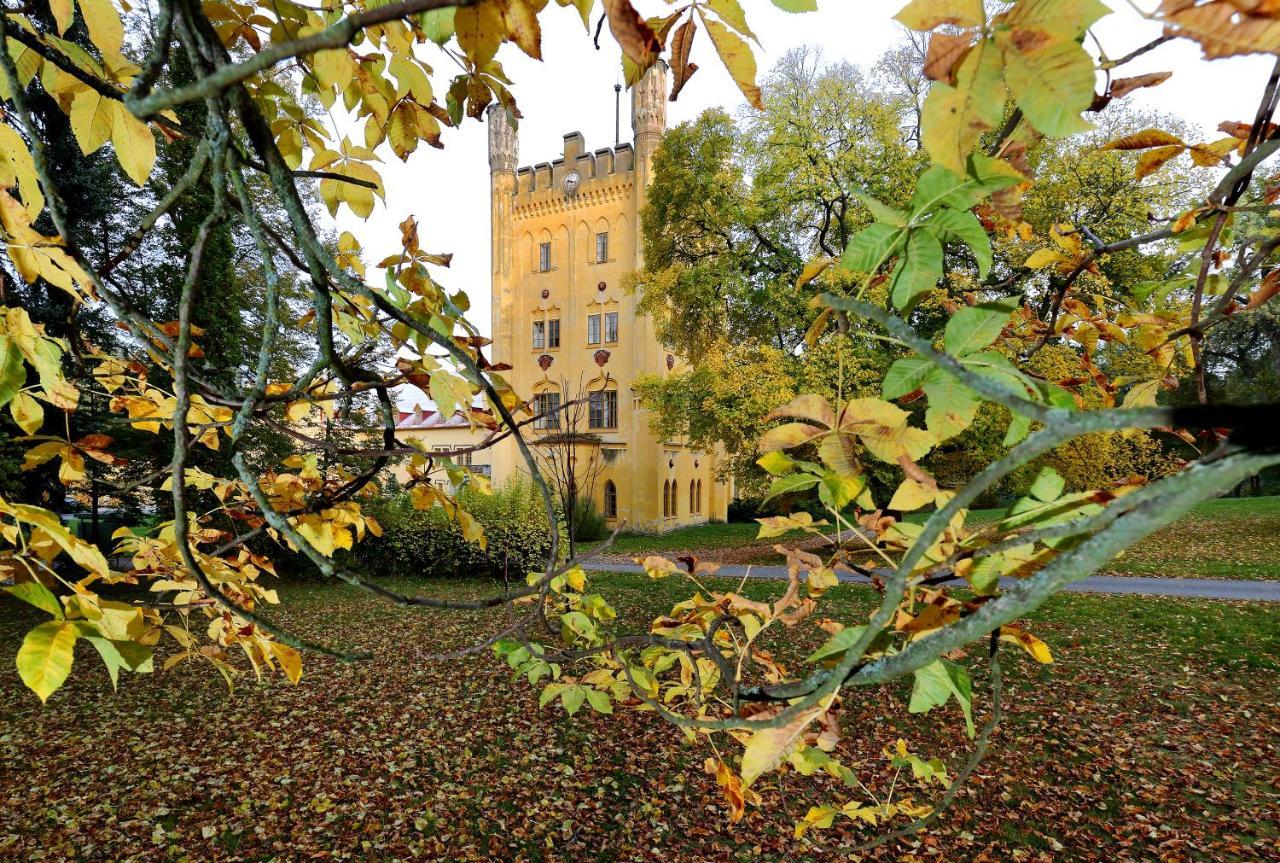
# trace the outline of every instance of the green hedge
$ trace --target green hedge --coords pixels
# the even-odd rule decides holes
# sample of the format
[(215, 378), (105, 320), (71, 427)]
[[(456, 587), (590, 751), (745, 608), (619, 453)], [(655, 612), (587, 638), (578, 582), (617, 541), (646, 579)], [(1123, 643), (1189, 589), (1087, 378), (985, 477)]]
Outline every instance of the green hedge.
[(543, 571), (550, 545), (546, 513), (540, 494), (532, 483), (514, 481), (495, 488), (490, 496), (465, 489), (457, 497), (462, 506), (483, 525), (487, 539), (487, 549), (465, 539), (460, 529), (439, 506), (428, 510), (415, 510), (407, 493), (379, 501), (366, 507), (383, 528), (383, 537), (368, 537), (346, 554), (351, 564), (374, 576), (436, 577), (441, 576), (507, 578), (521, 582), (529, 571)]

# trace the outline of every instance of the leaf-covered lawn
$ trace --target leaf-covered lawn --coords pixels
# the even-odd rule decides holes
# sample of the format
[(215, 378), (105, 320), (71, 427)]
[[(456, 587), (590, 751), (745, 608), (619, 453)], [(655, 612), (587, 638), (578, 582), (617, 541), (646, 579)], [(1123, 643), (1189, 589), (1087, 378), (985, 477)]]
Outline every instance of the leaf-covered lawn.
[(1122, 574), (1231, 579), (1280, 580), (1280, 497), (1224, 498), (1200, 504), (1176, 523), (1153, 534), (1108, 567), (1108, 571)]
[[(186, 665), (153, 676), (125, 676), (116, 695), (91, 650), (79, 650), (71, 682), (44, 707), (19, 684), (12, 662), (21, 633), (37, 616), (5, 596), (0, 607), (0, 858), (20, 860), (692, 860), (836, 860), (867, 834), (847, 821), (794, 841), (792, 827), (812, 803), (849, 800), (845, 788), (788, 775), (760, 781), (767, 803), (736, 826), (728, 824), (714, 780), (701, 771), (706, 754), (652, 715), (624, 712), (609, 718), (584, 710), (570, 721), (557, 704), (538, 711), (537, 694), (488, 655), (443, 665), (423, 660), (428, 651), (461, 646), (503, 614), (404, 613), (341, 586), (285, 586), (279, 616), (307, 635), (380, 652), (375, 661), (346, 666), (310, 655), (297, 688), (274, 678), (261, 686), (245, 675), (232, 695), (213, 671)], [(867, 860), (1203, 861), (1280, 860), (1280, 606), (1120, 597), (1061, 596), (1036, 615), (1032, 629), (1051, 645), (1057, 662), (1044, 668), (1006, 650), (1008, 720), (959, 805), (926, 836), (903, 840)], [(968, 748), (957, 709), (907, 717), (905, 684), (847, 699), (840, 756), (847, 763), (861, 762), (872, 791), (883, 795), (890, 779), (879, 751), (902, 735), (916, 751), (958, 761)], [(591, 579), (630, 621), (644, 622), (681, 594), (678, 581), (610, 574)], [(868, 607), (872, 596), (866, 588), (842, 586), (829, 593), (824, 612), (848, 620)], [(423, 589), (458, 596), (479, 593), (481, 584), (436, 581)], [(765, 598), (783, 585), (752, 582), (743, 592)], [(984, 678), (975, 679), (980, 722), (986, 706)]]
[[(1280, 580), (1280, 497), (1226, 498), (1201, 503), (1176, 523), (1151, 535), (1101, 572), (1124, 575), (1224, 579)], [(784, 558), (771, 550), (780, 539), (757, 541), (758, 524), (705, 524), (657, 536), (621, 535), (611, 551), (619, 555), (618, 559), (649, 553), (686, 553), (727, 563), (784, 564)], [(968, 525), (972, 527), (996, 520), (1001, 510), (985, 509), (970, 511)], [(794, 531), (781, 540), (794, 543), (801, 533)], [(906, 520), (922, 522), (928, 514), (909, 515)]]

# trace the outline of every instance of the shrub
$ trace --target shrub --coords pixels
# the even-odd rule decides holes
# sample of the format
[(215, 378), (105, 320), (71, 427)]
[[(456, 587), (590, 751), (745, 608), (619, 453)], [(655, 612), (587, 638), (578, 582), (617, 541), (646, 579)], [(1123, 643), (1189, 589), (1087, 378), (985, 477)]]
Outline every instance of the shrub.
[(458, 494), (458, 502), (484, 527), (488, 547), (466, 540), (457, 524), (438, 506), (428, 510), (414, 510), (408, 494), (399, 494), (368, 507), (383, 528), (383, 537), (369, 537), (348, 554), (351, 563), (372, 574), (382, 576), (473, 576), (522, 581), (528, 572), (544, 570), (550, 544), (547, 517), (540, 494), (531, 483), (516, 480), (498, 487), (488, 496), (466, 489)]
[(597, 542), (606, 538), (609, 532), (604, 516), (598, 511), (593, 500), (583, 497), (575, 502), (573, 523), (574, 527), (575, 542)]

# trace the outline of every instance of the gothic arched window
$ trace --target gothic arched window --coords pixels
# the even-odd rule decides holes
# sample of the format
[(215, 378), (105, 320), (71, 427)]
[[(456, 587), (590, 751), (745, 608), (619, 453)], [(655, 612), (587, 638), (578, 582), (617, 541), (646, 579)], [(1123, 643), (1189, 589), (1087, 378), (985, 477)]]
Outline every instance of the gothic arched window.
[(612, 519), (617, 517), (617, 492), (616, 487), (611, 479), (605, 482), (603, 493), (604, 511), (604, 517)]

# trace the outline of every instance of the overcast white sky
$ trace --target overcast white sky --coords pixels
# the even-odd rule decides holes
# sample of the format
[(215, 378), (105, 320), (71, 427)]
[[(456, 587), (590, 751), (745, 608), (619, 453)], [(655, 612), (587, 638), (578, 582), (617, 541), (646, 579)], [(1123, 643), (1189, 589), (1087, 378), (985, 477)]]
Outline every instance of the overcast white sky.
[[(485, 124), (466, 118), (461, 129), (445, 129), (443, 151), (422, 147), (405, 164), (387, 150), (381, 170), (388, 197), (365, 222), (342, 209), (337, 220), (339, 229), (351, 230), (362, 242), (366, 260), (375, 261), (398, 250), (398, 223), (411, 214), (418, 216), (424, 249), (454, 252), (452, 271), (439, 275), (449, 289), (465, 289), (472, 300), (472, 320), (487, 334), (489, 326), (489, 186)], [(560, 155), (565, 132), (583, 132), (588, 150), (610, 145), (614, 137), (614, 85), (619, 79), (618, 51), (606, 31), (596, 52), (575, 10), (551, 7), (543, 18), (543, 63), (531, 60), (509, 44), (498, 55), (516, 85), (514, 91), (524, 116), (520, 124), (520, 165), (548, 161)], [(1209, 134), (1224, 120), (1250, 121), (1273, 61), (1265, 55), (1204, 62), (1196, 45), (1178, 39), (1123, 67), (1125, 77), (1149, 71), (1173, 70), (1173, 77), (1158, 88), (1138, 91), (1127, 100), (1180, 115)], [(744, 0), (748, 18), (761, 42), (755, 53), (762, 74), (793, 45), (818, 45), (827, 60), (847, 60), (869, 68), (904, 32), (892, 19), (905, 0), (819, 0), (817, 13), (793, 15), (781, 12), (766, 0)], [(701, 66), (676, 103), (668, 103), (668, 125), (691, 119), (707, 108), (720, 105), (734, 113), (745, 101), (717, 59), (704, 31), (698, 33), (693, 59)], [(1094, 29), (1109, 56), (1118, 57), (1160, 35), (1161, 27), (1138, 16), (1125, 0), (1103, 0), (1115, 10)], [(437, 64), (436, 92), (443, 93), (453, 66), (443, 61)], [(629, 95), (623, 90), (622, 139), (630, 140)], [(640, 1), (636, 6), (644, 13), (655, 4)]]

